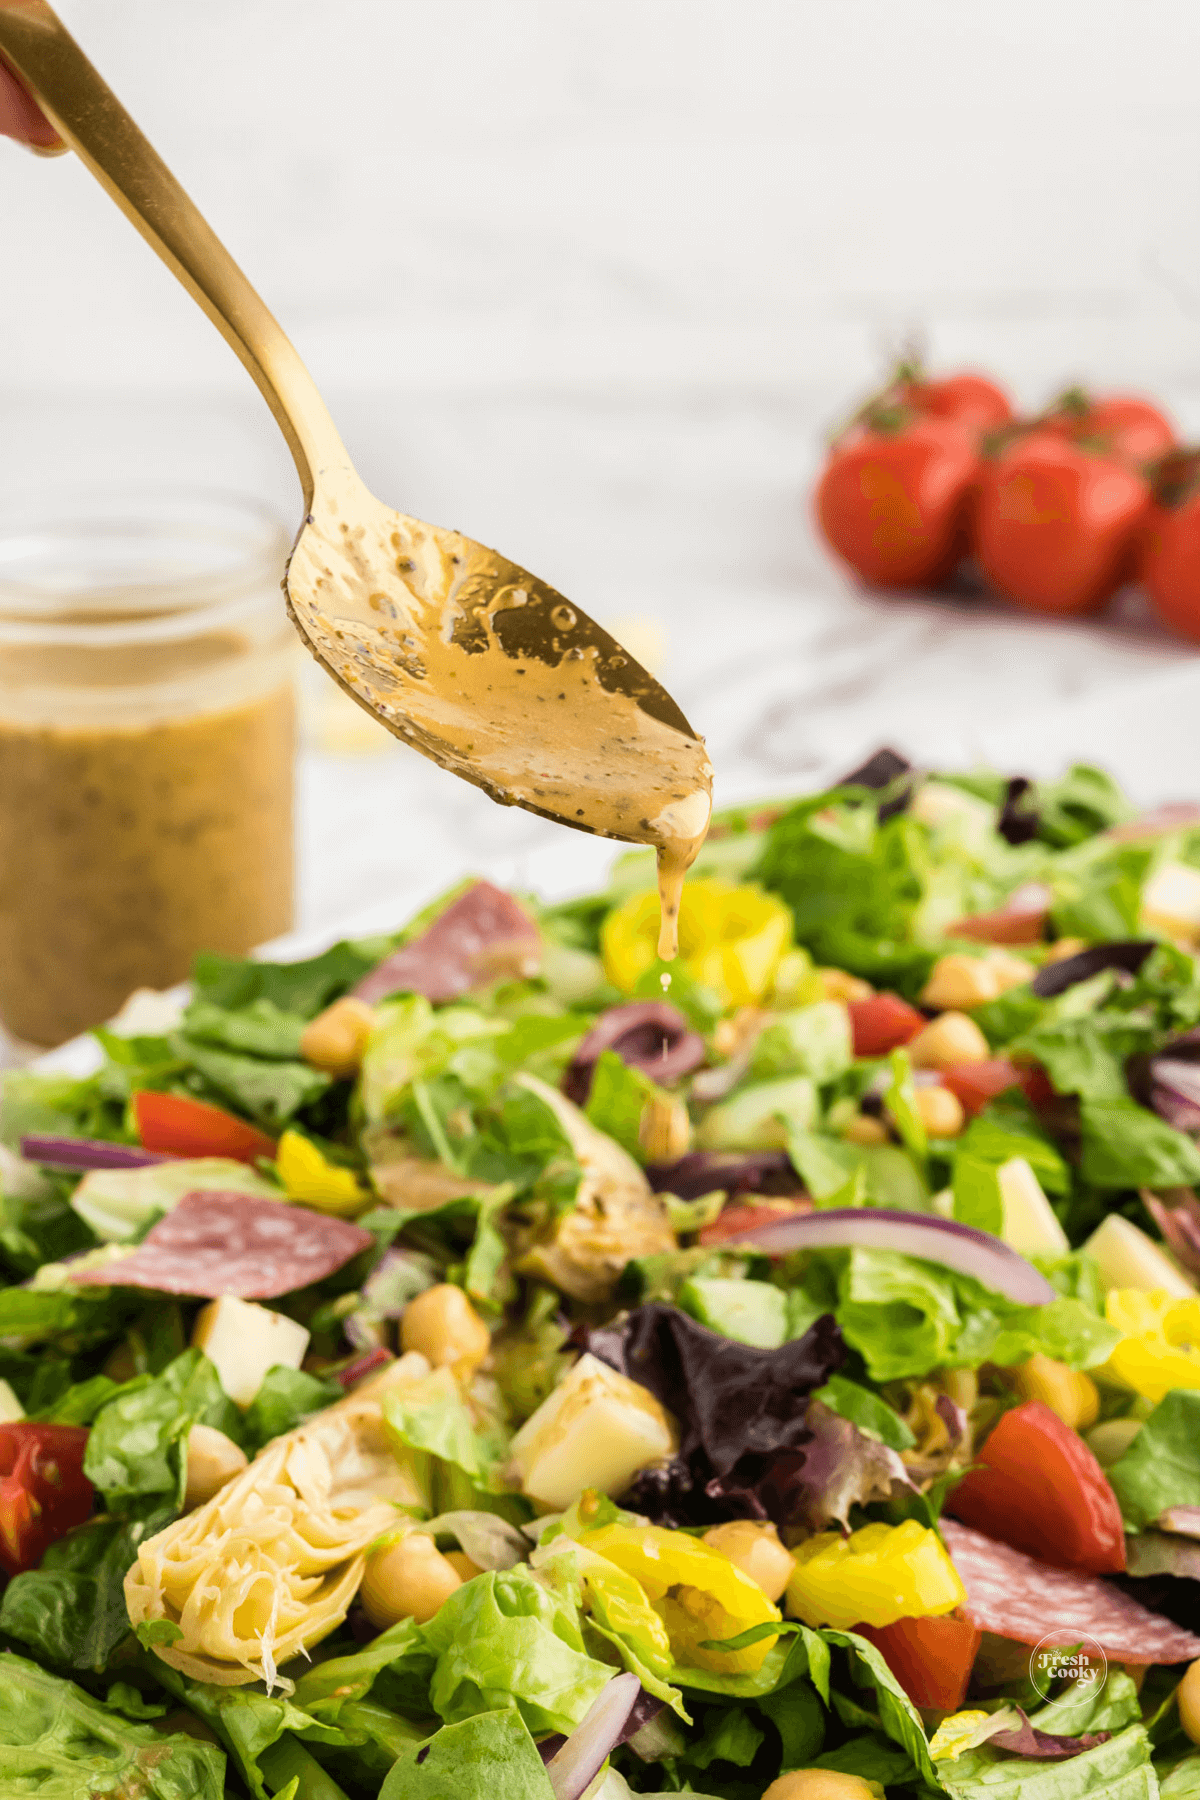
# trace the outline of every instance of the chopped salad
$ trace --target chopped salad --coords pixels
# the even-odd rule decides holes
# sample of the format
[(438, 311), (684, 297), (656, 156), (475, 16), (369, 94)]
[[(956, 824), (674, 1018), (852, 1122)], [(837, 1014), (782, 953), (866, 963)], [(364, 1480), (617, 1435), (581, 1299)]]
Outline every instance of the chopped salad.
[(678, 962), (658, 962), (653, 854), (622, 855), (605, 891), (555, 906), (468, 881), (396, 933), (288, 965), (201, 956), (185, 1006), (140, 1003), (96, 1035), (104, 1060), (93, 1075), (10, 1072), (0, 1098), (0, 1566), (0, 1793), (409, 1800), (605, 1800), (683, 1792), (725, 1800), (864, 1800), (889, 1794), (973, 1800), (1192, 1800), (1200, 1782), (1200, 809), (1138, 816), (1102, 772), (1078, 766), (1057, 782), (918, 772), (885, 752), (829, 792), (720, 816), (683, 893)]

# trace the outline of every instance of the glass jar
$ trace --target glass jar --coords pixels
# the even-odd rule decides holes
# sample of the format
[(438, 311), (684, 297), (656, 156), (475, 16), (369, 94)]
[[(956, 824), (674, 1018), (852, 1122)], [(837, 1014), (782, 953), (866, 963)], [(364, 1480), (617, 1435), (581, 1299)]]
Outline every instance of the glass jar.
[(72, 495), (17, 521), (0, 517), (0, 1019), (11, 1034), (31, 1044), (51, 1045), (113, 1015), (134, 988), (167, 986), (183, 978), (201, 949), (238, 955), (290, 928), (293, 884), (294, 638), (280, 590), (288, 539), (268, 509), (231, 495), (135, 491)]

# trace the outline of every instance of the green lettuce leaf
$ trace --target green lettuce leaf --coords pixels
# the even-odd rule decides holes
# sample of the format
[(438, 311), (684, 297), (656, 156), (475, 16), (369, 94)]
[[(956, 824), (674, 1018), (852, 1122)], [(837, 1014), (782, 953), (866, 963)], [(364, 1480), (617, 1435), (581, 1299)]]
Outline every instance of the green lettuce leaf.
[(841, 1374), (834, 1374), (824, 1386), (815, 1390), (811, 1397), (898, 1452), (911, 1447), (916, 1440), (909, 1427), (894, 1409), (878, 1395)]
[(1162, 1188), (1200, 1183), (1200, 1150), (1194, 1141), (1127, 1096), (1123, 1097), (1081, 1101), (1082, 1153), (1079, 1171), (1084, 1181), (1098, 1188)]
[(478, 1576), (451, 1594), (423, 1631), (425, 1645), (438, 1658), (429, 1688), (432, 1705), (445, 1722), (451, 1724), (502, 1705), (515, 1705), (531, 1732), (571, 1732), (612, 1677), (612, 1667), (586, 1654), (577, 1607), (561, 1594), (551, 1594), (524, 1566)]
[(819, 1001), (810, 1005), (775, 1015), (755, 1041), (748, 1072), (752, 1082), (794, 1074), (807, 1075), (821, 1086), (835, 1080), (850, 1067), (853, 1057), (848, 1014), (843, 1003), (833, 1001)]
[(301, 1041), (307, 1022), (303, 1015), (282, 1010), (270, 999), (261, 997), (236, 1010), (218, 1006), (208, 999), (196, 998), (183, 1014), (181, 1029), (187, 1040), (211, 1044), (233, 1051), (264, 1058), (285, 1060), (301, 1058)]
[(957, 1800), (1042, 1800), (1158, 1800), (1158, 1785), (1151, 1763), (1151, 1747), (1145, 1727), (1137, 1722), (1140, 1710), (1132, 1681), (1123, 1670), (1112, 1668), (1100, 1692), (1079, 1695), (1073, 1691), (1029, 1715), (1034, 1727), (1054, 1735), (1078, 1736), (1086, 1732), (1109, 1731), (1116, 1733), (1106, 1742), (1063, 1761), (1044, 1761), (1028, 1758), (1007, 1758), (987, 1743), (936, 1765), (939, 1783)]
[(167, 1735), (112, 1711), (71, 1682), (53, 1676), (22, 1657), (10, 1654), (4, 1658), (4, 1680), (0, 1684), (0, 1791), (14, 1800), (80, 1800), (83, 1795), (139, 1796), (139, 1800), (223, 1800), (225, 1759), (219, 1749), (184, 1735)]
[(174, 1520), (175, 1508), (151, 1500), (126, 1516), (101, 1515), (49, 1546), (38, 1569), (19, 1574), (10, 1581), (0, 1602), (0, 1631), (28, 1645), (41, 1658), (54, 1666), (98, 1673), (105, 1668), (112, 1653), (131, 1634), (124, 1594), (124, 1577), (136, 1559), (140, 1544)]
[(271, 1060), (210, 1045), (181, 1034), (172, 1040), (180, 1055), (226, 1103), (231, 1102), (269, 1131), (279, 1131), (300, 1111), (314, 1102), (330, 1087), (332, 1077), (299, 1060)]
[(857, 1248), (839, 1257), (814, 1258), (805, 1280), (808, 1288), (820, 1277), (822, 1264), (837, 1270), (836, 1316), (847, 1342), (862, 1356), (872, 1380), (880, 1382), (925, 1374), (940, 1366), (976, 1366), (988, 1360), (1004, 1367), (1026, 1360), (1038, 1350), (1075, 1368), (1091, 1368), (1105, 1362), (1120, 1334), (1079, 1299), (1062, 1297), (1042, 1307), (1021, 1307), (969, 1278), (920, 1260), (892, 1253)]
[(303, 962), (275, 964), (208, 953), (196, 957), (191, 978), (198, 999), (229, 1012), (250, 1007), (262, 1000), (280, 1011), (311, 1019), (379, 962), (393, 941), (388, 939), (382, 947), (340, 942), (318, 956)]
[(239, 1441), (252, 1459), (268, 1441), (294, 1429), (310, 1416), (344, 1397), (344, 1390), (336, 1380), (327, 1380), (284, 1365), (276, 1365), (268, 1371), (253, 1401), (241, 1418)]
[(208, 1424), (241, 1441), (241, 1416), (222, 1388), (215, 1367), (199, 1349), (186, 1350), (157, 1377), (136, 1377), (98, 1413), (89, 1436), (83, 1470), (112, 1507), (134, 1497), (156, 1494), (169, 1496), (176, 1507), (182, 1506), (186, 1477), (186, 1438), (193, 1425)]
[(426, 1754), (415, 1745), (399, 1758), (381, 1788), (379, 1800), (553, 1800), (554, 1791), (535, 1743), (520, 1715), (510, 1708), (482, 1712), (441, 1729), (430, 1741)]
[(654, 1083), (640, 1070), (630, 1067), (614, 1051), (604, 1051), (597, 1060), (585, 1111), (588, 1118), (597, 1128), (616, 1140), (637, 1161), (646, 1162), (646, 1155), (640, 1143), (639, 1128), (646, 1100), (658, 1091)]
[(1123, 1456), (1106, 1471), (1127, 1524), (1140, 1531), (1172, 1506), (1200, 1506), (1200, 1390), (1177, 1389), (1166, 1395), (1149, 1416)]

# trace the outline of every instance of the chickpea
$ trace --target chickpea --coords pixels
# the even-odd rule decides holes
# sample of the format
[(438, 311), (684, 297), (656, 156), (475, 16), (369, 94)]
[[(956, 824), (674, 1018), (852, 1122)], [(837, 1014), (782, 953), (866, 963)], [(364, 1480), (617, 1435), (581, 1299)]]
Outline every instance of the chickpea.
[(359, 1594), (360, 1602), (370, 1622), (383, 1630), (409, 1616), (423, 1624), (433, 1618), (445, 1600), (464, 1583), (458, 1572), (437, 1549), (432, 1537), (423, 1532), (412, 1531), (368, 1557)]
[(824, 998), (849, 1002), (860, 1002), (871, 998), (875, 991), (870, 983), (843, 970), (831, 967), (823, 967), (815, 971), (822, 987)]
[(860, 1113), (850, 1120), (841, 1134), (846, 1142), (861, 1146), (872, 1146), (887, 1143), (889, 1139), (888, 1131), (882, 1120), (867, 1114)]
[(433, 1367), (452, 1366), (457, 1374), (469, 1377), (482, 1363), (490, 1350), (490, 1333), (464, 1292), (453, 1284), (439, 1284), (417, 1295), (405, 1308), (400, 1325), (401, 1346), (404, 1352), (417, 1351), (424, 1355)]
[(1095, 1384), (1085, 1373), (1071, 1370), (1064, 1364), (1039, 1352), (1010, 1373), (1013, 1384), (1023, 1398), (1042, 1401), (1066, 1424), (1076, 1430), (1081, 1430), (1094, 1423), (1099, 1414), (1099, 1394)]
[(959, 1064), (987, 1061), (991, 1053), (986, 1039), (976, 1023), (960, 1011), (946, 1011), (926, 1026), (908, 1045), (907, 1049), (914, 1068), (948, 1069)]
[(730, 1016), (719, 1021), (714, 1030), (712, 1040), (713, 1049), (720, 1057), (731, 1058), (747, 1047), (755, 1038), (766, 1021), (767, 1015), (761, 1008), (747, 1005), (739, 1008)]
[(1192, 1742), (1200, 1744), (1200, 1659), (1196, 1659), (1187, 1669), (1177, 1691), (1177, 1697), (1180, 1723), (1185, 1733)]
[(454, 1569), (464, 1584), (484, 1571), (462, 1550), (443, 1552), (445, 1559)]
[(999, 985), (988, 958), (961, 953), (952, 953), (941, 957), (936, 961), (920, 996), (923, 1005), (939, 1009), (968, 1009), (998, 997)]
[(334, 1002), (306, 1026), (301, 1038), (301, 1056), (312, 1066), (340, 1078), (352, 1078), (361, 1066), (366, 1045), (374, 1026), (375, 1018), (373, 1009), (363, 1001), (348, 995)]
[(939, 1085), (916, 1088), (916, 1109), (928, 1134), (932, 1137), (945, 1139), (954, 1138), (962, 1132), (965, 1124), (965, 1113), (958, 1099), (950, 1090)]
[(639, 1144), (650, 1162), (671, 1162), (685, 1154), (690, 1146), (691, 1125), (687, 1107), (682, 1099), (655, 1096), (648, 1099), (644, 1106), (639, 1126)]
[(704, 1533), (703, 1541), (722, 1552), (738, 1568), (759, 1586), (770, 1601), (779, 1601), (795, 1568), (795, 1561), (781, 1543), (775, 1525), (751, 1520), (735, 1520), (715, 1527)]
[(777, 1778), (763, 1793), (762, 1800), (879, 1800), (879, 1790), (871, 1783), (860, 1777), (828, 1769), (802, 1769), (790, 1771)]
[(188, 1435), (184, 1511), (190, 1511), (204, 1504), (231, 1480), (249, 1465), (244, 1451), (219, 1429), (199, 1424), (192, 1427)]
[(1093, 1427), (1087, 1434), (1086, 1442), (1103, 1468), (1108, 1468), (1123, 1456), (1141, 1430), (1142, 1423), (1140, 1419), (1126, 1417), (1106, 1421)]

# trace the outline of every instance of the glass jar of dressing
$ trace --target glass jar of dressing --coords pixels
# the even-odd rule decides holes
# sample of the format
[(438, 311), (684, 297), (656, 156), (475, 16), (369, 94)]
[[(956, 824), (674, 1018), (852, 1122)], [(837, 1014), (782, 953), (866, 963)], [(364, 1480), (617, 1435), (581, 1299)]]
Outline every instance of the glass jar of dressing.
[(77, 496), (16, 523), (0, 519), (0, 1020), (12, 1035), (31, 1044), (50, 1045), (113, 1015), (135, 987), (165, 987), (185, 977), (198, 950), (240, 954), (290, 927), (293, 883), (294, 637), (279, 588), (288, 542), (277, 520), (257, 505), (231, 496), (134, 492)]

